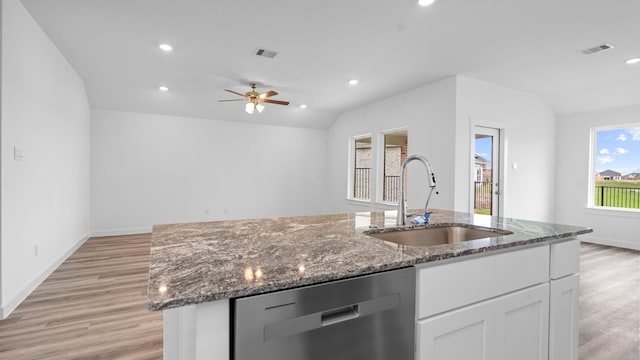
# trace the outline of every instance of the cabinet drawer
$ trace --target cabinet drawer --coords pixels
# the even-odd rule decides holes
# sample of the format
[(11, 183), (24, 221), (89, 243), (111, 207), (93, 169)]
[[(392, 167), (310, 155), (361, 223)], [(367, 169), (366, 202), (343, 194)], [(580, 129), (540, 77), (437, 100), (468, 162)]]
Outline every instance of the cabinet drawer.
[(573, 238), (573, 240), (552, 244), (550, 251), (550, 275), (552, 279), (558, 279), (565, 276), (577, 273), (579, 272), (579, 259), (580, 245), (579, 240)]
[(527, 249), (477, 257), (477, 258), (441, 264), (428, 264), (418, 269), (417, 284), (418, 293), (417, 306), (417, 317), (420, 319), (530, 286), (549, 281), (549, 245), (544, 245)]

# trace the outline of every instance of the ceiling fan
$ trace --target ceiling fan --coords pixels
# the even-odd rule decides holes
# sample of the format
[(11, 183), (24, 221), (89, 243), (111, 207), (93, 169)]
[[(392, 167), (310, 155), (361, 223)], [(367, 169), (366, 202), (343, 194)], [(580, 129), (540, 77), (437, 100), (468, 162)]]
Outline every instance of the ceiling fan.
[(260, 113), (264, 110), (264, 106), (260, 102), (282, 105), (287, 105), (290, 103), (287, 101), (273, 100), (267, 98), (279, 94), (275, 91), (271, 90), (261, 94), (255, 91), (257, 86), (254, 82), (250, 85), (252, 90), (243, 94), (232, 90), (224, 89), (226, 91), (243, 97), (243, 99), (219, 100), (219, 102), (238, 101), (248, 101), (245, 107), (245, 111), (251, 114), (256, 110)]

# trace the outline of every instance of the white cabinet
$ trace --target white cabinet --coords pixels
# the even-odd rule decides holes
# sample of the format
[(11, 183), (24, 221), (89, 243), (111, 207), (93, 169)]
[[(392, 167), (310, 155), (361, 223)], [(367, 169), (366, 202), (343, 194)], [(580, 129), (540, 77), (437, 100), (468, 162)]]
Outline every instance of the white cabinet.
[(417, 332), (418, 346), (416, 359), (423, 360), (483, 360), (487, 359), (498, 360), (540, 360), (547, 359), (548, 349), (549, 284), (542, 284), (532, 287), (418, 321)]
[(579, 241), (574, 238), (562, 242), (546, 245), (440, 263), (430, 263), (418, 267), (417, 288), (417, 325), (416, 360), (471, 360), (475, 359), (492, 360), (577, 360), (578, 330), (578, 291)]
[(551, 254), (550, 309), (550, 323), (549, 360), (578, 360), (578, 329), (579, 285), (579, 240), (574, 240), (551, 245)]
[(578, 318), (579, 284), (579, 277), (576, 273), (558, 280), (552, 280), (550, 288), (550, 345), (549, 360), (578, 360)]

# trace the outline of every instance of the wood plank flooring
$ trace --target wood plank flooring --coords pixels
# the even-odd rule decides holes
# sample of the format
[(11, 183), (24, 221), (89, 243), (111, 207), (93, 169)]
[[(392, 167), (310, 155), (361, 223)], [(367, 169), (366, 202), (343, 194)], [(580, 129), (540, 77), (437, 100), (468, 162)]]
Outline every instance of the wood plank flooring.
[(640, 252), (584, 243), (581, 245), (580, 286), (580, 295), (579, 360), (640, 360)]
[(150, 235), (143, 235), (94, 238), (88, 240), (25, 300), (7, 319), (0, 321), (0, 360), (72, 359), (162, 359), (162, 313), (146, 310), (147, 281), (150, 243)]
[[(162, 359), (162, 313), (147, 311), (145, 307), (150, 235), (91, 238), (26, 299), (8, 319), (0, 321), (0, 360), (117, 359), (143, 360), (148, 359)], [(640, 252), (582, 243), (581, 250), (580, 341), (580, 360), (640, 360)]]

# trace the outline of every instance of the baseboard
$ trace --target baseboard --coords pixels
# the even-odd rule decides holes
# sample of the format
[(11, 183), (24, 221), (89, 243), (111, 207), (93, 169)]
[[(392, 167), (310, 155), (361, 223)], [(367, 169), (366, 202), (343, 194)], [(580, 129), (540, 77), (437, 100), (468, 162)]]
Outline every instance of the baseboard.
[(151, 233), (153, 227), (149, 226), (150, 227), (130, 228), (126, 229), (104, 230), (94, 231), (91, 233), (91, 237), (99, 237), (114, 236), (127, 235), (142, 234)]
[(71, 248), (66, 251), (53, 263), (48, 267), (38, 276), (24, 287), (17, 295), (10, 299), (7, 303), (0, 306), (0, 319), (5, 319), (45, 280), (70, 256), (81, 246), (84, 244), (89, 237), (88, 234), (79, 239)]
[(620, 240), (610, 239), (599, 237), (584, 235), (580, 235), (579, 239), (583, 242), (591, 243), (628, 249), (640, 251), (640, 242), (622, 241)]

